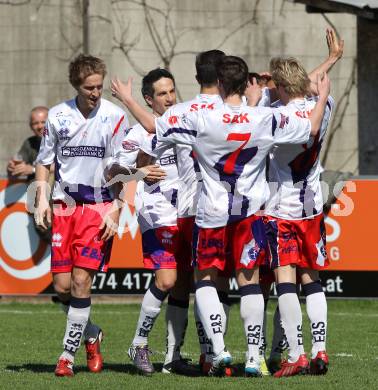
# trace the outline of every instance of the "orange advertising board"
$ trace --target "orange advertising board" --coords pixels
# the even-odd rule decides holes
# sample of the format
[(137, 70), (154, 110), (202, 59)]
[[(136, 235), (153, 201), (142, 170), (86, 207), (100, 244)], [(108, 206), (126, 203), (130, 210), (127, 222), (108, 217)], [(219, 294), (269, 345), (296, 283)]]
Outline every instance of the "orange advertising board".
[(374, 225), (378, 217), (378, 204), (377, 200), (378, 188), (378, 180), (369, 180), (358, 179), (347, 182), (345, 187), (336, 204), (332, 206), (331, 211), (326, 219), (327, 243), (327, 250), (330, 261), (330, 265), (329, 270), (360, 271), (378, 271), (378, 254), (375, 250), (376, 230)]
[[(38, 235), (35, 230), (32, 218), (26, 211), (27, 185), (21, 182), (11, 184), (3, 178), (0, 182), (0, 295), (11, 294), (37, 294), (46, 290), (51, 283), (50, 268), (50, 248)], [(378, 180), (369, 180), (357, 179), (347, 183), (342, 194), (326, 219), (327, 241), (328, 254), (331, 261), (330, 271), (378, 271), (378, 253), (374, 250), (375, 232), (372, 222), (378, 220), (378, 206), (375, 195), (378, 191)], [(128, 204), (122, 212), (120, 219), (120, 228), (114, 242), (110, 265), (111, 270), (143, 269), (141, 245), (141, 238), (134, 208)], [(112, 280), (114, 294), (118, 292), (119, 286), (126, 286), (130, 284), (130, 277), (137, 278), (133, 275), (126, 274), (116, 286)], [(135, 186), (129, 186), (127, 198), (133, 203)], [(149, 275), (142, 273), (146, 279)]]

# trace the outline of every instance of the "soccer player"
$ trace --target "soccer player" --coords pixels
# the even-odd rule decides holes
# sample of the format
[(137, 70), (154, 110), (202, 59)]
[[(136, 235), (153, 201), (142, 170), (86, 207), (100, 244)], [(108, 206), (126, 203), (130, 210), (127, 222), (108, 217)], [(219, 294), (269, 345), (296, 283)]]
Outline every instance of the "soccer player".
[[(308, 76), (311, 82), (311, 88), (312, 94), (316, 94), (316, 82), (317, 74), (329, 72), (335, 64), (335, 63), (339, 61), (343, 54), (344, 42), (341, 38), (340, 40), (333, 29), (326, 29), (326, 40), (328, 48), (328, 57), (319, 65), (308, 74)], [(271, 373), (273, 374), (281, 368), (281, 355), (283, 351), (287, 349), (287, 341), (282, 330), (278, 306), (275, 311), (273, 324), (274, 324), (272, 343), (271, 351), (268, 361), (268, 366)], [(269, 293), (265, 295), (264, 291), (269, 292), (271, 284), (274, 280), (273, 270), (260, 267), (260, 285), (261, 283), (265, 300), (269, 297)], [(279, 99), (278, 93), (269, 73), (265, 73), (265, 75), (269, 75), (271, 87), (270, 92), (270, 98), (265, 100), (264, 104), (268, 104), (269, 100), (274, 101)], [(297, 271), (297, 284), (300, 284), (300, 278)], [(264, 320), (264, 335), (265, 331), (266, 325)]]
[(63, 341), (64, 349), (58, 360), (55, 372), (56, 376), (73, 376), (74, 358), (84, 335), (88, 369), (92, 372), (102, 371), (103, 361), (99, 348), (103, 337), (102, 329), (90, 321), (91, 297), (91, 288), (93, 277), (97, 271), (105, 272), (108, 267), (113, 236), (118, 228), (119, 207), (113, 193), (106, 185), (104, 174), (104, 163), (122, 148), (122, 139), (128, 127), (127, 115), (117, 106), (101, 97), (106, 70), (105, 63), (100, 59), (92, 56), (80, 55), (69, 64), (69, 81), (76, 91), (77, 96), (50, 109), (37, 160), (36, 173), (36, 181), (38, 186), (35, 213), (36, 224), (45, 230), (51, 222), (51, 212), (46, 190), (50, 165), (55, 162), (55, 183), (53, 193), (54, 210), (52, 218), (52, 243), (51, 266), (54, 288), (60, 299), (67, 316), (66, 329)]
[(173, 115), (168, 111), (163, 117), (156, 120), (157, 140), (163, 144), (177, 143), (191, 145), (197, 156), (203, 179), (203, 183), (197, 208), (194, 244), (196, 251), (196, 298), (201, 319), (207, 334), (211, 338), (214, 354), (212, 365), (208, 375), (216, 375), (231, 363), (231, 356), (225, 347), (222, 330), (221, 307), (215, 286), (218, 271), (225, 268), (226, 262), (230, 261), (235, 269), (241, 295), (241, 313), (247, 340), (248, 348), (245, 372), (248, 376), (260, 376), (259, 348), (263, 317), (264, 304), (259, 283), (258, 266), (263, 255), (265, 234), (261, 217), (257, 214), (267, 198), (269, 193), (265, 175), (265, 159), (274, 144), (307, 142), (310, 136), (317, 134), (323, 114), (329, 89), (329, 82), (326, 76), (319, 84), (320, 98), (310, 119), (299, 118), (294, 115), (285, 116), (265, 108), (251, 108), (242, 104), (242, 98), (248, 82), (248, 68), (244, 61), (238, 57), (226, 56), (220, 61), (217, 71), (220, 92), (224, 102), (220, 109), (212, 110), (204, 110), (197, 113), (186, 113), (179, 116)]
[[(157, 161), (166, 176), (156, 184), (146, 183), (139, 183), (136, 196), (136, 207), (142, 238), (144, 261), (144, 266), (155, 271), (155, 281), (146, 293), (143, 300), (135, 336), (129, 351), (129, 355), (140, 372), (147, 375), (154, 373), (154, 368), (149, 358), (148, 337), (155, 321), (160, 312), (163, 300), (169, 295), (166, 315), (167, 329), (167, 351), (162, 372), (167, 373), (173, 372), (190, 375), (193, 371), (180, 354), (180, 348), (183, 343), (187, 323), (192, 270), (190, 262), (190, 255), (181, 244), (177, 224), (177, 200), (179, 185), (176, 147), (171, 147), (164, 150)], [(154, 117), (159, 117), (169, 108), (176, 103), (175, 82), (171, 73), (164, 69), (157, 68), (149, 72), (142, 80), (142, 94)], [(130, 129), (124, 142), (124, 150), (117, 161), (118, 166), (112, 167), (111, 172), (127, 174), (129, 167), (137, 165), (142, 158), (139, 152), (143, 144), (150, 149), (155, 142), (152, 133), (151, 135), (138, 123)]]
[[(180, 252), (179, 260), (187, 264), (191, 264), (192, 242), (192, 234), (198, 199), (202, 179), (191, 146), (178, 144), (175, 149), (177, 154), (177, 165), (180, 182), (178, 190), (178, 216), (177, 221)], [(217, 83), (216, 64), (225, 54), (218, 50), (210, 50), (197, 55), (195, 64), (196, 68), (196, 79), (200, 86), (200, 93), (194, 99), (176, 105), (170, 109), (178, 115), (189, 112), (197, 112), (201, 110), (214, 110), (224, 103), (220, 97)], [(211, 343), (204, 330), (195, 305), (195, 314), (197, 331), (201, 348), (200, 365), (206, 375), (211, 365), (205, 361), (212, 361), (212, 352)], [(222, 321), (225, 334), (227, 327), (227, 319), (230, 306), (228, 295), (229, 274), (223, 274), (218, 278), (217, 285), (218, 294), (222, 303)], [(134, 113), (137, 105), (123, 83), (115, 79), (112, 84), (113, 92)], [(145, 125), (151, 132), (155, 132), (155, 117), (147, 114), (147, 119), (143, 117)], [(178, 338), (171, 337), (168, 331), (167, 345), (169, 350), (173, 345), (178, 345)], [(181, 277), (171, 291), (174, 296), (176, 291), (183, 292), (182, 279)], [(157, 153), (149, 148), (148, 152), (156, 157)], [(180, 328), (175, 333), (179, 334)]]
[[(306, 306), (311, 325), (312, 341), (312, 357), (309, 371), (313, 374), (323, 374), (327, 373), (328, 359), (325, 348), (327, 324), (327, 306), (325, 296), (319, 278), (318, 271), (326, 268), (329, 263), (325, 246), (326, 235), (324, 226), (322, 194), (319, 180), (321, 169), (319, 156), (334, 105), (332, 97), (327, 97), (325, 111), (319, 132), (309, 140), (301, 145), (281, 145), (275, 148), (270, 158), (269, 171), (269, 181), (274, 187), (265, 208), (266, 220), (266, 229), (271, 256), (272, 267), (275, 271), (277, 293), (282, 325), (288, 342), (288, 360), (282, 363), (281, 369), (274, 374), (275, 377), (289, 376), (306, 373), (309, 365), (303, 348), (302, 327), (302, 315), (296, 289), (296, 270), (300, 272), (303, 291), (306, 297)], [(276, 58), (271, 61), (272, 78), (277, 87), (280, 100), (276, 105), (283, 116), (297, 115), (297, 117), (306, 118), (311, 116), (316, 103), (321, 97), (311, 99), (306, 97), (310, 88), (310, 80), (302, 65), (295, 58)]]

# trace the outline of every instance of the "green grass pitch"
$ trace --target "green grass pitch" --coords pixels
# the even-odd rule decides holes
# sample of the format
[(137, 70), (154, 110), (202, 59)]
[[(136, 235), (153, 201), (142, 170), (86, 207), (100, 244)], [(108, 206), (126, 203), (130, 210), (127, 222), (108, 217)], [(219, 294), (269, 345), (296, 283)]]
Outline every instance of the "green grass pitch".
[[(135, 374), (126, 353), (128, 347), (132, 339), (140, 307), (134, 304), (98, 304), (93, 306), (91, 316), (93, 321), (101, 325), (105, 333), (105, 340), (102, 347), (105, 363), (104, 371), (100, 374), (87, 373), (85, 365), (85, 355), (82, 347), (76, 358), (76, 374), (74, 378), (56, 378), (53, 373), (60, 352), (65, 323), (65, 318), (58, 306), (51, 303), (38, 304), (4, 303), (0, 304), (0, 389), (130, 389), (134, 390), (161, 389), (288, 389), (355, 389), (378, 389), (378, 301), (367, 301), (340, 300), (329, 301), (328, 338), (328, 352), (330, 356), (330, 364), (329, 373), (323, 377), (314, 377), (308, 376), (277, 379), (271, 377), (255, 378), (234, 377), (230, 378), (189, 378), (181, 376), (157, 373), (150, 377), (145, 377)], [(236, 303), (231, 310), (229, 331), (226, 337), (226, 343), (236, 363), (241, 365), (244, 361), (245, 339), (239, 313), (239, 307)], [(153, 359), (156, 369), (160, 367), (164, 358), (165, 342), (164, 308), (150, 336), (150, 347), (154, 352)], [(191, 306), (188, 331), (183, 351), (185, 356), (198, 361), (199, 350)], [(303, 306), (305, 347), (309, 352), (310, 338), (305, 310)], [(268, 311), (269, 341), (271, 332), (272, 315), (276, 304), (274, 300), (269, 303)]]

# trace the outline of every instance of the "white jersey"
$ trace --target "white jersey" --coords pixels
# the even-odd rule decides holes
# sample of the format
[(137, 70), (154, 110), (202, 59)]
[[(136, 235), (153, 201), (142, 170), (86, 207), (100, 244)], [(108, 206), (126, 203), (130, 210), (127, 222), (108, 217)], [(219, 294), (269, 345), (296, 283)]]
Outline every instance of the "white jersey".
[[(142, 233), (150, 229), (154, 229), (164, 226), (175, 226), (177, 223), (177, 202), (178, 184), (177, 159), (175, 146), (164, 149), (164, 151), (156, 162), (165, 171), (167, 175), (165, 179), (155, 184), (149, 185), (143, 181), (138, 182), (135, 200), (135, 205), (140, 227)], [(116, 157), (115, 161), (120, 165), (126, 167), (135, 167), (139, 150), (143, 147), (143, 150), (147, 152), (153, 148), (156, 141), (154, 134), (149, 134), (140, 124), (136, 124), (128, 132), (123, 142), (123, 149)]]
[[(259, 107), (270, 107), (271, 105), (270, 89), (268, 87), (264, 87), (262, 88), (261, 89), (261, 97), (257, 105)], [(246, 97), (244, 96), (242, 96), (242, 101), (244, 105), (248, 105), (248, 101)]]
[(107, 186), (104, 171), (107, 161), (114, 157), (122, 147), (122, 139), (129, 126), (127, 117), (124, 111), (114, 104), (102, 98), (100, 103), (90, 114), (88, 118), (84, 118), (77, 106), (75, 97), (74, 99), (64, 102), (50, 109), (36, 163), (44, 165), (55, 163), (55, 180), (53, 195), (53, 200), (63, 200), (69, 203), (73, 197), (74, 201), (86, 203), (109, 201), (113, 199), (113, 195)]
[(225, 226), (230, 223), (249, 216), (257, 212), (268, 198), (269, 190), (265, 175), (266, 157), (274, 144), (287, 143), (303, 143), (308, 141), (311, 129), (310, 121), (293, 116), (287, 117), (269, 108), (250, 107), (242, 105), (234, 107), (224, 104), (219, 108), (214, 110), (204, 110), (197, 113), (189, 113), (178, 116), (171, 112), (163, 118), (156, 118), (157, 139), (162, 143), (171, 143), (192, 145), (194, 151), (197, 155), (200, 168), (203, 179), (203, 183), (197, 209), (196, 224), (203, 228), (212, 228)]
[[(323, 209), (323, 205), (322, 192), (320, 182), (320, 175), (322, 168), (319, 159), (321, 149), (334, 105), (334, 100), (329, 96), (320, 130), (316, 137), (311, 137), (309, 141), (300, 145), (281, 145), (273, 149), (270, 157), (269, 168), (269, 181), (271, 188), (271, 196), (266, 205), (265, 214), (285, 219), (293, 220), (310, 218), (321, 213)], [(295, 115), (302, 118), (307, 118), (313, 109), (316, 103), (316, 99), (312, 98), (308, 99), (297, 99), (290, 102), (285, 106), (279, 103), (275, 104), (283, 115)]]
[[(180, 185), (178, 195), (178, 218), (184, 218), (196, 215), (196, 210), (202, 182), (202, 178), (197, 160), (190, 145), (176, 144), (177, 160), (177, 167), (180, 181)], [(224, 104), (219, 95), (199, 94), (194, 99), (173, 106), (169, 111), (162, 116), (167, 120), (169, 116), (174, 115), (180, 116), (180, 115), (191, 112), (197, 112), (201, 110), (215, 110)]]

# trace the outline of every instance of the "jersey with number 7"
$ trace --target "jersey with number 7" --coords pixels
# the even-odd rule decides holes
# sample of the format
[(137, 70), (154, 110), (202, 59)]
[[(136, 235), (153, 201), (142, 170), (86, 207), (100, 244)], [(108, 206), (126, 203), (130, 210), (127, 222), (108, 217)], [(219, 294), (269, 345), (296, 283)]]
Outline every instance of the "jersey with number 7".
[(254, 214), (260, 209), (269, 196), (269, 187), (266, 180), (266, 157), (275, 144), (297, 143), (302, 144), (309, 140), (311, 128), (310, 120), (299, 118), (294, 115), (285, 116), (275, 109), (259, 107), (235, 106), (224, 104), (219, 108), (215, 110), (182, 114), (178, 116), (169, 110), (161, 117), (156, 119), (156, 132), (158, 141), (163, 143), (191, 144), (197, 156), (203, 179), (203, 184), (197, 208), (196, 223), (199, 227), (206, 228), (221, 227)]

